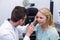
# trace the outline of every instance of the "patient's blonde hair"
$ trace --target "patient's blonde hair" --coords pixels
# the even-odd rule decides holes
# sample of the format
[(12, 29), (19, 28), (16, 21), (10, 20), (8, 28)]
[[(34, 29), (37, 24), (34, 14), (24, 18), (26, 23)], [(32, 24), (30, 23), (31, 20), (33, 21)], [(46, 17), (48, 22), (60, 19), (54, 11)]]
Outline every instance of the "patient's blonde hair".
[(44, 15), (46, 16), (48, 25), (50, 26), (54, 26), (52, 15), (49, 9), (47, 8), (43, 8), (38, 11), (39, 12), (40, 12)]

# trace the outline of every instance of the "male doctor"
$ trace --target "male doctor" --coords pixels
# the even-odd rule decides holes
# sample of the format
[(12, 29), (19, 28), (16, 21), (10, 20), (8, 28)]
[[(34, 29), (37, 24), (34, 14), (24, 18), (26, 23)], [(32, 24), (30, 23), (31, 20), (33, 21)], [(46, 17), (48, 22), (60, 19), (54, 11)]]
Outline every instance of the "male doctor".
[[(27, 16), (27, 11), (24, 7), (16, 6), (13, 10), (11, 16), (11, 18), (4, 21), (4, 22), (0, 27), (0, 40), (19, 40), (19, 36), (20, 37), (16, 28), (18, 25), (22, 25), (24, 22)], [(23, 40), (30, 40), (30, 38), (29, 38), (32, 32), (33, 32), (33, 28), (30, 26), (33, 26), (32, 22), (31, 24), (27, 26), (27, 29), (25, 37), (24, 36)]]

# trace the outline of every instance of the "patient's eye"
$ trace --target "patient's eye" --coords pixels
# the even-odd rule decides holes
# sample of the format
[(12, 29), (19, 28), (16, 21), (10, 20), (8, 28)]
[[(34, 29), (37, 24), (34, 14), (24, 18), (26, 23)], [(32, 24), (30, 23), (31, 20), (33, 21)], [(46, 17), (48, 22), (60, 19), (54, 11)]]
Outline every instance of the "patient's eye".
[(36, 16), (36, 18), (44, 19), (42, 18), (44, 17), (40, 17)]
[(38, 16), (35, 17), (38, 18)]
[(40, 19), (43, 19), (43, 17), (40, 17)]

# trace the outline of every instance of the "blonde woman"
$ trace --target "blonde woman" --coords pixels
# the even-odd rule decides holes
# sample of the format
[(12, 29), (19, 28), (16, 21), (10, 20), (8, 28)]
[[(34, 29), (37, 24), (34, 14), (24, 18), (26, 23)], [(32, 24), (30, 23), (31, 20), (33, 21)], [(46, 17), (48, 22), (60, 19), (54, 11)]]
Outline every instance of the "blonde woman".
[(49, 9), (47, 8), (41, 8), (43, 9), (39, 10), (35, 17), (35, 21), (33, 22), (34, 24), (37, 20), (38, 24), (35, 26), (37, 27), (36, 34), (36, 40), (58, 40), (59, 36), (57, 30), (56, 30), (53, 22), (52, 15)]

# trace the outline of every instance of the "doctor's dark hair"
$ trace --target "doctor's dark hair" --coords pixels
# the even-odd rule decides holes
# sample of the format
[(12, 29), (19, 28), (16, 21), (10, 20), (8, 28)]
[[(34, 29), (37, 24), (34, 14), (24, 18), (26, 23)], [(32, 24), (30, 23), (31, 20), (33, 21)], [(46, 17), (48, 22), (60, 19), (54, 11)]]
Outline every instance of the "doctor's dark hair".
[(28, 12), (25, 8), (20, 6), (16, 6), (13, 10), (11, 16), (11, 20), (14, 22), (16, 22), (20, 20), (20, 19), (24, 19), (25, 15), (29, 14), (28, 13)]

